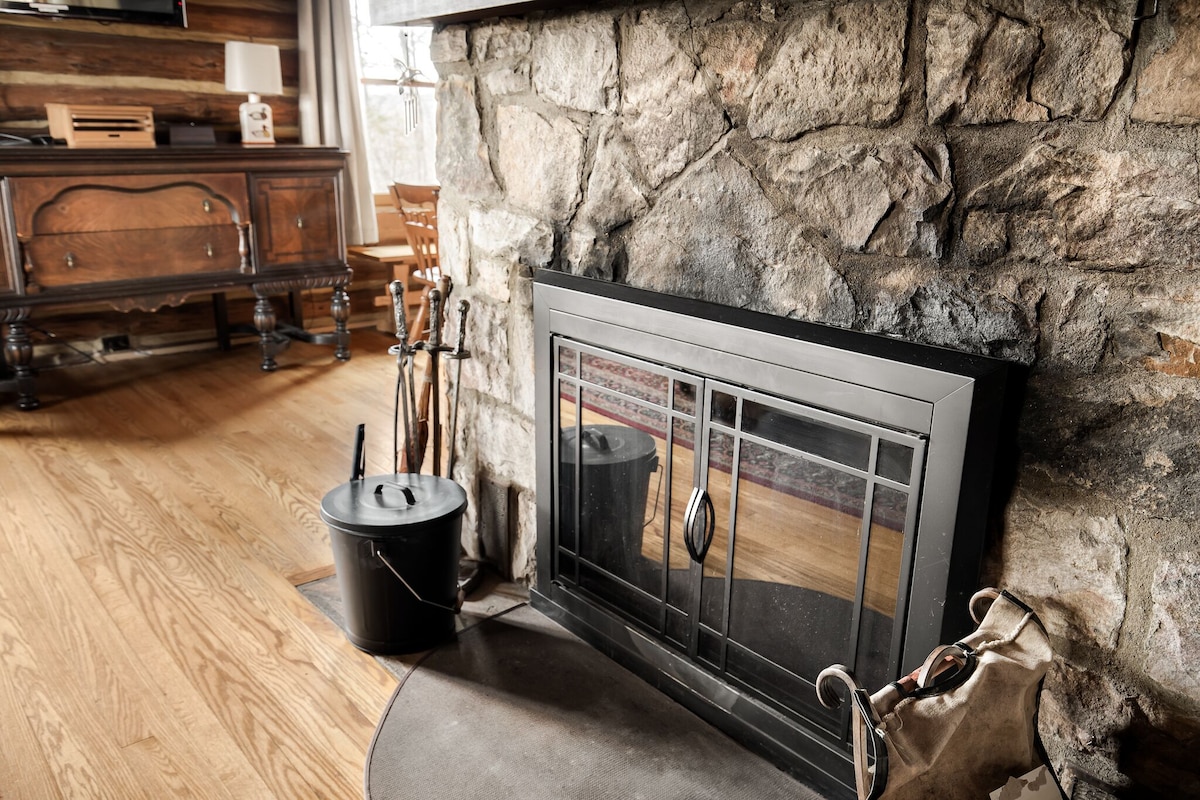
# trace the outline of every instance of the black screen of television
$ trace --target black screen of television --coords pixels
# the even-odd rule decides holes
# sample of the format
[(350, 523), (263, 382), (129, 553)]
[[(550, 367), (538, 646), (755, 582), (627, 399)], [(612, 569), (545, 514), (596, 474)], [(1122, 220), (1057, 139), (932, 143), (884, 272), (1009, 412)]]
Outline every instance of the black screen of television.
[(187, 26), (183, 0), (66, 0), (62, 2), (27, 0), (0, 0), (0, 12), (33, 14), (45, 17), (74, 18), (116, 21), (141, 22)]

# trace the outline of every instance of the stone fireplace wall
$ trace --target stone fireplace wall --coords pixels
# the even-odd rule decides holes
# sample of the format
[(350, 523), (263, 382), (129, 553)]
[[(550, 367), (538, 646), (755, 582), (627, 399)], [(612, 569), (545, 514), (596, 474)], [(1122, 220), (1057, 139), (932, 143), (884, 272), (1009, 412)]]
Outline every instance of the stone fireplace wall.
[(1200, 0), (1165, 0), (1144, 20), (1137, 0), (856, 0), (801, 2), (618, 2), (443, 28), (433, 38), (438, 67), (440, 218), (444, 265), (473, 308), (462, 403), (468, 426), (459, 475), (472, 490), (467, 547), (520, 578), (532, 577), (535, 530), (531, 276), (537, 267), (563, 270), (707, 300), (996, 356), (1028, 367), (1010, 485), (996, 515), (984, 582), (1007, 586), (1038, 608), (1053, 636), (1058, 657), (1043, 700), (1042, 729), (1057, 766), (1075, 762), (1102, 781), (1144, 797), (1198, 797), (1200, 738), (1200, 418)]

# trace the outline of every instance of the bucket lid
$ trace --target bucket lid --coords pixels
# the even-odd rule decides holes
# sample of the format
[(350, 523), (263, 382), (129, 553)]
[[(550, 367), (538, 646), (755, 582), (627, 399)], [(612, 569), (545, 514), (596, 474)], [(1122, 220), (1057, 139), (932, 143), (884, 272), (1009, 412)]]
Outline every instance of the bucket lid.
[[(581, 443), (582, 462), (587, 465), (617, 464), (651, 458), (657, 453), (654, 438), (642, 430), (620, 425), (586, 425), (582, 428)], [(563, 463), (574, 463), (576, 432), (575, 427), (562, 430), (560, 451)]]
[(374, 476), (348, 482), (327, 493), (321, 504), (320, 512), (323, 522), (348, 532), (372, 536), (385, 535), (392, 529), (411, 532), (425, 525), (462, 514), (467, 504), (466, 491), (451, 479), (430, 475), (399, 473)]

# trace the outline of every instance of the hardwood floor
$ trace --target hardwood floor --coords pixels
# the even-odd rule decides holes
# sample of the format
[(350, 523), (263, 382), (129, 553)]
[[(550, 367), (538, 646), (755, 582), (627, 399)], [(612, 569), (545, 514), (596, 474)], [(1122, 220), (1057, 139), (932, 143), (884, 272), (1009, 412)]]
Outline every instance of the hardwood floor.
[(385, 353), (393, 338), (367, 330), (353, 333), (353, 360), (338, 364), (329, 348), (294, 343), (275, 374), (260, 372), (256, 347), (155, 357), (43, 372), (39, 382), (42, 409), (20, 413), (13, 394), (0, 395), (0, 769), (0, 799), (27, 800), (46, 798), (361, 798), (364, 753), (395, 681), (302, 597), (293, 584), (333, 572), (328, 533), (318, 514), (322, 495), (350, 477), (354, 428), (367, 423), (367, 475), (391, 471), (391, 418), (396, 362)]

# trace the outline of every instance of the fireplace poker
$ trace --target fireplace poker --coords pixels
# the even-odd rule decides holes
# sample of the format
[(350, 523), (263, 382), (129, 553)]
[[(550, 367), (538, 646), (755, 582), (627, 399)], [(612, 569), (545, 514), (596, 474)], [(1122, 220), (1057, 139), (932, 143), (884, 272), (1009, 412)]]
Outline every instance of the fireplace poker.
[(465, 349), (466, 320), (470, 305), (466, 299), (461, 299), (458, 304), (458, 326), (455, 346), (454, 350), (447, 354), (447, 358), (456, 361), (453, 399), (451, 407), (450, 426), (449, 432), (446, 477), (453, 479), (454, 468), (456, 459), (456, 437), (462, 370), (462, 361), (470, 357), (470, 352)]
[(429, 291), (430, 315), (430, 326), (426, 349), (429, 359), (426, 377), (430, 384), (431, 397), (429, 435), (432, 445), (432, 474), (436, 476), (440, 475), (440, 420), (439, 409), (440, 403), (438, 367), (441, 347), (442, 306), (443, 292), (440, 283)]
[[(411, 369), (409, 381), (405, 380), (405, 361), (411, 362), (413, 354), (408, 344), (407, 328), (403, 303), (403, 291), (401, 281), (395, 280), (390, 283), (390, 291), (392, 296), (396, 334), (399, 343), (389, 350), (395, 349), (397, 356), (397, 366), (398, 370), (396, 416), (403, 405), (403, 421), (405, 433), (404, 442), (404, 450), (407, 463), (411, 465), (414, 457), (413, 432), (409, 404), (411, 389)], [(394, 420), (393, 440), (394, 464), (394, 472), (399, 473), (398, 423)]]

